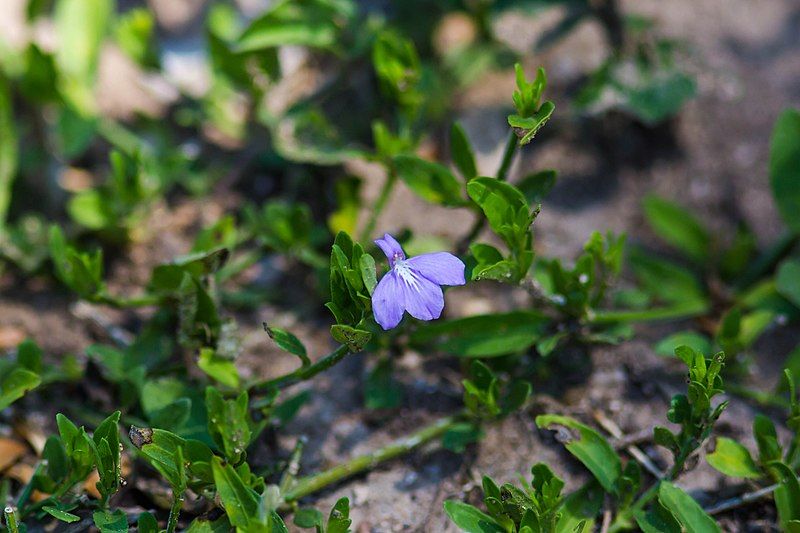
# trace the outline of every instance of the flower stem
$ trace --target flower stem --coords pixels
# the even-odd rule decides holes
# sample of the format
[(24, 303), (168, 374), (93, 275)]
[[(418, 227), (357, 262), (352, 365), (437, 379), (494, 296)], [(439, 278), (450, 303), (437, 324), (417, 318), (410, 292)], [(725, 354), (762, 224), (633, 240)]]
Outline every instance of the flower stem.
[(158, 305), (161, 300), (160, 296), (152, 294), (144, 294), (140, 296), (128, 298), (114, 296), (105, 292), (102, 292), (91, 298), (92, 303), (108, 305), (117, 308), (122, 308), (145, 307)]
[(173, 533), (177, 530), (178, 521), (183, 502), (183, 498), (182, 494), (178, 494), (177, 492), (173, 491), (173, 502), (171, 506), (167, 524), (166, 533)]
[(593, 311), (587, 320), (593, 324), (603, 324), (619, 322), (633, 322), (666, 320), (688, 318), (702, 314), (706, 312), (708, 308), (708, 303), (699, 301), (683, 305), (679, 305), (672, 307), (648, 309), (644, 310), (612, 310), (608, 311), (598, 310)]
[(360, 235), (360, 241), (369, 240), (375, 229), (378, 218), (385, 206), (397, 180), (397, 175), (393, 167), (389, 165), (387, 177), (380, 192), (378, 197), (372, 207), (369, 218)]
[(310, 378), (332, 367), (342, 360), (349, 352), (349, 348), (345, 345), (341, 345), (335, 350), (314, 363), (310, 365), (303, 366), (294, 371), (279, 377), (256, 382), (251, 384), (247, 387), (249, 391), (262, 390), (267, 390), (273, 388), (282, 389)]
[(4, 510), (5, 519), (7, 530), (8, 528), (9, 533), (19, 533), (19, 527), (16, 515), (15, 510), (12, 506), (6, 506)]
[(462, 415), (455, 415), (440, 419), (433, 423), (410, 435), (372, 452), (352, 459), (322, 472), (299, 479), (296, 483), (284, 496), (284, 500), (287, 504), (348, 478), (371, 469), (382, 463), (406, 454), (410, 452), (424, 444), (440, 437), (461, 420)]
[[(501, 162), (495, 177), (500, 181), (505, 181), (516, 151), (519, 145), (517, 136), (512, 129), (509, 133)], [(456, 248), (459, 254), (465, 253), (471, 242), (478, 236), (485, 226), (487, 219), (480, 211), (476, 211), (478, 216), (467, 234), (461, 240)]]

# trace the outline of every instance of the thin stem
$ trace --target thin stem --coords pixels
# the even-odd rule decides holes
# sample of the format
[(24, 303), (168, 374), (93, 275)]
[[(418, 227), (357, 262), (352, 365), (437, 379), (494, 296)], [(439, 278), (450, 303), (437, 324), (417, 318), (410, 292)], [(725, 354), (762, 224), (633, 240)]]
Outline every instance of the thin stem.
[(389, 166), (387, 177), (379, 194), (372, 208), (369, 218), (360, 235), (360, 240), (363, 241), (370, 239), (375, 229), (378, 217), (384, 208), (389, 198), (397, 180), (397, 174), (393, 167)]
[(102, 292), (91, 299), (93, 303), (108, 305), (117, 308), (147, 307), (157, 305), (161, 302), (161, 297), (153, 294), (144, 294), (140, 296), (128, 298), (114, 296), (104, 292)]
[(684, 305), (672, 307), (650, 309), (644, 310), (592, 310), (587, 320), (593, 324), (602, 324), (620, 322), (643, 322), (650, 321), (671, 320), (689, 318), (704, 314), (708, 309), (708, 304), (705, 302), (695, 302)]
[(183, 502), (183, 496), (173, 491), (173, 502), (171, 506), (167, 524), (166, 533), (174, 533), (177, 528), (179, 517)]
[(332, 367), (342, 360), (349, 352), (349, 348), (345, 345), (341, 345), (334, 351), (312, 364), (307, 366), (301, 367), (294, 371), (279, 377), (256, 382), (251, 384), (247, 387), (249, 391), (260, 390), (268, 390), (272, 388), (282, 389), (310, 378)]
[[(519, 145), (517, 136), (513, 130), (511, 130), (508, 137), (501, 162), (497, 172), (495, 176), (498, 181), (506, 181), (508, 172), (513, 161), (514, 156)], [(461, 240), (457, 248), (459, 254), (466, 252), (469, 245), (480, 233), (483, 229), (487, 221), (486, 217), (478, 210), (477, 217), (469, 231)]]
[(443, 418), (406, 437), (365, 455), (359, 456), (325, 471), (299, 479), (292, 489), (285, 494), (284, 501), (288, 504), (331, 485), (353, 476), (371, 469), (382, 463), (406, 454), (428, 442), (440, 437), (462, 419), (460, 414)]
[(19, 528), (15, 510), (12, 506), (6, 506), (4, 510), (5, 520), (9, 533), (19, 533)]
[(781, 485), (779, 484), (774, 484), (751, 492), (745, 493), (741, 495), (721, 502), (706, 509), (706, 511), (709, 515), (713, 515), (737, 508), (770, 495)]
[(496, 179), (500, 181), (505, 181), (516, 151), (519, 145), (517, 135), (512, 129), (509, 133), (502, 160), (496, 175)]

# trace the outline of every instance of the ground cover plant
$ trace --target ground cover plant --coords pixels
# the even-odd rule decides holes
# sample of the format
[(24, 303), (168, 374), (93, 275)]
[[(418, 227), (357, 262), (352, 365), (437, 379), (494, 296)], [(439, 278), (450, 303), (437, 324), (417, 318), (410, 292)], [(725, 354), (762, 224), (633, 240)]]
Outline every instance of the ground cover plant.
[[(186, 16), (172, 4), (96, 0), (14, 1), (13, 13), (24, 38), (0, 37), (0, 491), (3, 531), (386, 531), (395, 530), (493, 532), (800, 530), (800, 347), (796, 329), (800, 312), (800, 110), (787, 99), (757, 142), (769, 155), (756, 175), (776, 216), (766, 237), (745, 219), (723, 209), (724, 224), (690, 204), (678, 188), (637, 188), (633, 196), (640, 228), (581, 227), (580, 244), (564, 255), (548, 251), (548, 212), (580, 198), (569, 186), (575, 157), (541, 158), (558, 139), (608, 147), (601, 170), (645, 173), (631, 146), (644, 142), (647, 159), (682, 157), (655, 149), (678, 143), (680, 122), (699, 86), (686, 59), (690, 45), (661, 35), (657, 20), (623, 10), (615, 1), (415, 1), (285, 0), (267, 3), (208, 2)], [(600, 30), (603, 52), (596, 65), (568, 83), (538, 61), (588, 25)], [(482, 110), (480, 127), (469, 121), (470, 93), (501, 77), (499, 105)], [(518, 436), (534, 440), (511, 477), (495, 460), (477, 461), (482, 450), (518, 451)], [(507, 19), (526, 26), (547, 22), (529, 49), (502, 31)], [(370, 481), (395, 467), (405, 473), (388, 488)], [(369, 506), (370, 491), (389, 493), (390, 509)], [(488, 159), (482, 128), (500, 124)], [(115, 101), (103, 88), (105, 82), (124, 94)]]

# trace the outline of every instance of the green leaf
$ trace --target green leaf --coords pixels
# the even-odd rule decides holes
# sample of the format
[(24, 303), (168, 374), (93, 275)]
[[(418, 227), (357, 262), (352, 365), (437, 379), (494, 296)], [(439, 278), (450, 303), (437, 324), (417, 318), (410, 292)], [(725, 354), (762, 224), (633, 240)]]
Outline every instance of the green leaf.
[(672, 514), (662, 505), (656, 501), (646, 513), (642, 511), (636, 512), (634, 515), (636, 522), (644, 533), (681, 533), (682, 529), (680, 524)]
[(55, 518), (63, 522), (72, 523), (80, 520), (80, 517), (52, 506), (43, 506), (42, 509), (44, 511)]
[(469, 422), (465, 422), (455, 424), (442, 436), (442, 446), (446, 449), (455, 453), (463, 453), (468, 445), (480, 441), (483, 432), (480, 426)]
[(331, 327), (331, 336), (338, 342), (347, 345), (351, 352), (355, 353), (361, 351), (370, 339), (372, 335), (369, 331), (359, 329), (344, 325), (335, 325)]
[(800, 232), (800, 111), (796, 109), (786, 109), (779, 117), (773, 129), (770, 148), (769, 173), (773, 196), (783, 220), (793, 232)]
[(712, 517), (710, 517), (694, 499), (679, 488), (671, 483), (664, 481), (660, 485), (658, 494), (659, 502), (668, 510), (672, 513), (685, 530), (695, 533), (719, 533), (721, 530)]
[(468, 181), (477, 176), (478, 174), (474, 155), (468, 139), (462, 126), (458, 123), (454, 122), (451, 127), (450, 136), (450, 146), (452, 159), (464, 179)]
[(449, 206), (460, 206), (465, 204), (461, 194), (461, 186), (454, 175), (445, 166), (410, 155), (398, 155), (393, 160), (393, 164), (399, 178), (405, 182), (408, 187), (423, 199), (431, 203)]
[(664, 338), (654, 346), (654, 350), (658, 355), (665, 356), (672, 356), (676, 348), (683, 345), (686, 345), (701, 353), (709, 353), (712, 349), (712, 343), (705, 335), (692, 331), (684, 331), (674, 333)]
[(101, 533), (127, 533), (129, 529), (128, 530), (127, 515), (121, 510), (111, 511), (98, 510), (93, 513), (93, 518), (95, 526), (99, 529)]
[(295, 525), (302, 528), (319, 528), (321, 531), (324, 526), (324, 516), (320, 511), (314, 508), (302, 508), (295, 513), (293, 520)]
[(775, 279), (776, 290), (783, 296), (792, 302), (795, 306), (800, 307), (800, 261), (792, 259), (784, 261), (779, 267)]
[(279, 328), (267, 326), (265, 322), (265, 328), (270, 338), (283, 350), (297, 356), (301, 361), (303, 366), (307, 366), (311, 364), (305, 347), (299, 339), (294, 335), (286, 330)]
[(499, 525), (494, 519), (473, 506), (459, 501), (452, 500), (448, 500), (444, 502), (444, 510), (450, 518), (459, 528), (466, 533), (506, 533), (506, 530)]
[(533, 221), (534, 216), (530, 211), (526, 200), (522, 193), (512, 185), (496, 179), (487, 177), (479, 177), (470, 181), (467, 185), (467, 190), (470, 197), (481, 209), (485, 215), (493, 231), (505, 241), (512, 250), (522, 251), (525, 247), (530, 238), (530, 225)]
[(519, 139), (520, 146), (523, 146), (531, 142), (536, 134), (546, 123), (551, 117), (555, 109), (555, 106), (552, 102), (548, 101), (543, 103), (539, 110), (530, 117), (523, 117), (519, 115), (512, 115), (508, 116), (508, 123), (514, 130)]
[(605, 496), (603, 491), (596, 481), (591, 481), (564, 498), (559, 509), (561, 515), (557, 523), (556, 532), (593, 531), (594, 518), (599, 514)]
[(438, 350), (462, 357), (494, 357), (522, 351), (534, 345), (543, 335), (549, 323), (549, 319), (541, 313), (534, 311), (517, 311), (509, 313), (475, 316), (435, 323), (427, 324), (411, 334), (411, 341), (415, 344), (427, 344), (434, 343)]
[(71, 218), (80, 225), (92, 230), (99, 230), (109, 226), (112, 222), (111, 218), (115, 215), (107, 211), (107, 205), (108, 199), (96, 189), (88, 189), (78, 193), (71, 198), (67, 205), (67, 210)]
[(376, 264), (372, 255), (365, 253), (359, 257), (359, 264), (364, 285), (371, 297), (377, 284)]
[(259, 503), (256, 493), (244, 483), (232, 466), (223, 464), (222, 460), (216, 457), (212, 460), (212, 470), (218, 495), (232, 526), (239, 528), (246, 528), (258, 517), (259, 509)]
[(264, 14), (252, 22), (238, 40), (236, 51), (241, 52), (256, 51), (280, 46), (293, 45), (321, 48), (332, 48), (338, 43), (340, 31), (354, 12), (354, 6), (347, 0), (284, 0), (275, 4)]
[(394, 379), (391, 359), (386, 358), (380, 360), (372, 371), (368, 375), (364, 387), (365, 408), (370, 409), (389, 409), (398, 407), (402, 404), (403, 390), (399, 383)]
[(568, 417), (556, 415), (538, 415), (535, 420), (537, 426), (541, 428), (555, 425), (562, 426), (572, 431), (571, 437), (565, 444), (566, 449), (586, 466), (606, 491), (613, 494), (617, 493), (617, 482), (622, 474), (622, 467), (619, 457), (609, 443), (595, 430)]
[(774, 492), (774, 498), (780, 522), (784, 530), (789, 530), (792, 526), (788, 524), (793, 521), (800, 521), (800, 482), (795, 472), (787, 465), (780, 461), (771, 461), (765, 465), (775, 473), (780, 485)]
[(63, 95), (82, 116), (92, 116), (97, 112), (93, 86), (102, 42), (107, 31), (114, 9), (112, 0), (72, 0), (57, 2), (54, 15), (55, 28), (58, 35), (59, 45), (56, 50), (56, 63), (61, 74), (60, 89)]
[[(142, 512), (138, 517), (137, 521), (137, 525), (138, 533), (159, 533), (158, 523), (154, 515), (149, 512)], [(189, 529), (191, 530), (191, 525)]]
[(25, 393), (39, 386), (41, 382), (40, 376), (30, 371), (23, 368), (18, 367), (3, 375), (0, 379), (0, 410), (4, 409), (25, 395)]
[(650, 195), (643, 201), (644, 213), (647, 221), (655, 233), (665, 241), (684, 253), (690, 258), (700, 264), (704, 264), (708, 260), (711, 240), (707, 231), (695, 217), (687, 210), (677, 204), (656, 196)]
[(210, 386), (206, 388), (205, 399), (209, 419), (208, 430), (217, 445), (224, 453), (227, 460), (234, 464), (238, 463), (242, 458), (252, 439), (252, 424), (250, 419), (248, 394), (245, 390), (235, 399), (226, 400), (218, 390)]
[(346, 496), (338, 500), (333, 506), (328, 519), (326, 533), (349, 533), (352, 522), (349, 516), (350, 509), (349, 500)]
[(15, 130), (11, 94), (8, 83), (4, 75), (0, 73), (0, 234), (4, 231), (8, 209), (10, 205), (12, 185), (16, 176), (19, 152), (17, 135)]
[(664, 302), (681, 305), (706, 302), (706, 298), (699, 280), (692, 272), (673, 262), (655, 257), (638, 248), (631, 248), (629, 255), (629, 261), (636, 277), (646, 290)]
[(542, 202), (544, 198), (552, 189), (555, 185), (557, 178), (557, 172), (554, 170), (544, 170), (526, 176), (519, 181), (516, 185), (525, 197), (529, 205)]
[(218, 356), (213, 348), (201, 348), (198, 360), (198, 367), (215, 380), (222, 384), (235, 389), (239, 387), (240, 380), (237, 368), (232, 360)]
[(757, 479), (763, 477), (763, 474), (755, 463), (747, 449), (736, 441), (725, 437), (718, 437), (716, 443), (716, 448), (713, 453), (706, 455), (707, 462), (714, 468), (726, 475), (732, 477)]

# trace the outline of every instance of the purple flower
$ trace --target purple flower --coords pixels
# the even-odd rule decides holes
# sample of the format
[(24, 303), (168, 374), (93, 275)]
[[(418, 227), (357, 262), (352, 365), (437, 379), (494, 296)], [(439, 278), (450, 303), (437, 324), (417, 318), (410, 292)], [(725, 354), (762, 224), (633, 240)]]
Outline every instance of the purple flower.
[(441, 285), (465, 285), (465, 264), (452, 254), (445, 252), (429, 253), (407, 259), (399, 243), (390, 234), (385, 234), (383, 238), (375, 241), (387, 257), (391, 269), (379, 282), (372, 296), (372, 302), (375, 320), (385, 330), (392, 329), (398, 325), (405, 311), (415, 318), (422, 320), (431, 320), (439, 318), (444, 306), (444, 299)]

